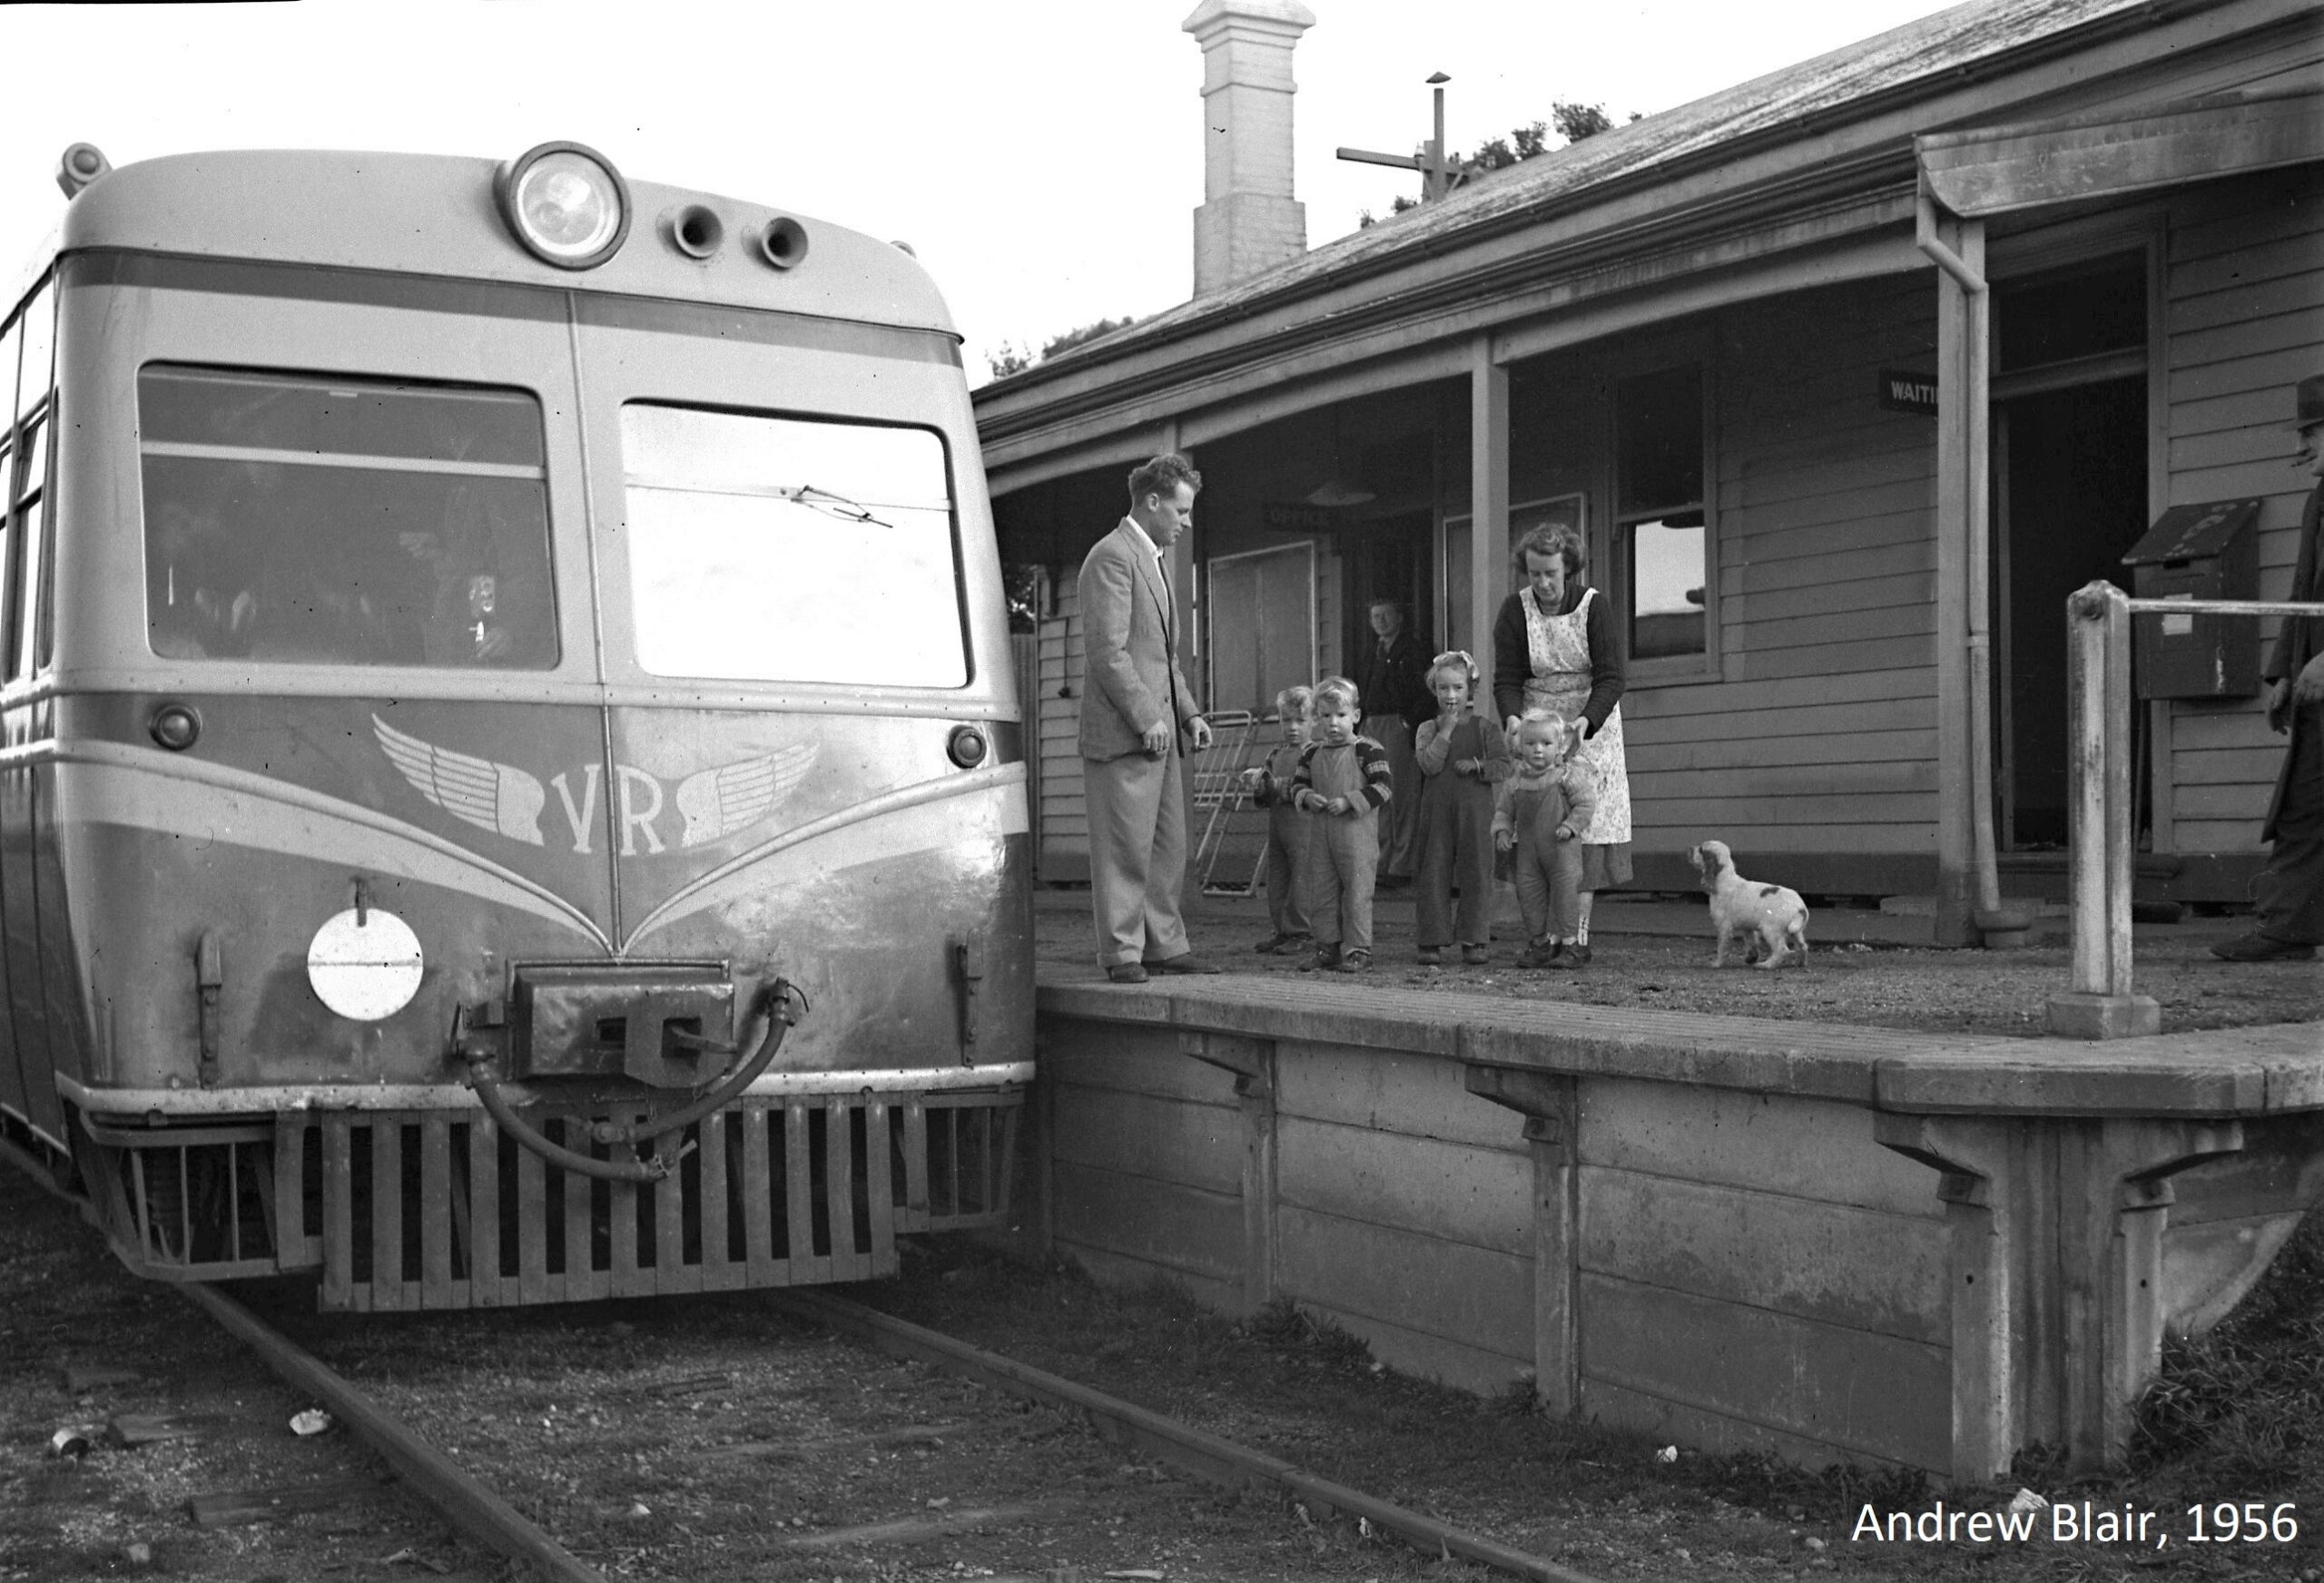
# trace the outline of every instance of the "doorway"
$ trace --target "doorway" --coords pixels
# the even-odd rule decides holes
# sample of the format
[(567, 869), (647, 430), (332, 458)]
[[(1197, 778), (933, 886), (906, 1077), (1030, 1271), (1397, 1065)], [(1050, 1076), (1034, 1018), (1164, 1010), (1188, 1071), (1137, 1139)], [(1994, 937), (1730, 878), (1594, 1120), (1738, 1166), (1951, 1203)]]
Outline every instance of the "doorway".
[(1437, 652), (1435, 584), (1431, 571), (1434, 554), (1434, 514), (1423, 511), (1351, 526), (1338, 535), (1344, 577), (1342, 632), (1344, 674), (1356, 675), (1374, 640), (1366, 615), (1374, 600), (1395, 600), (1403, 609), (1406, 628), (1427, 656)]
[[(2001, 845), (2013, 852), (2064, 849), (2069, 837), (2066, 600), (2073, 591), (2094, 580), (2107, 579), (2129, 589), (2130, 576), (2121, 561), (2147, 526), (2147, 384), (2143, 374), (2017, 397), (1997, 403), (1993, 428), (1996, 491), (1993, 627), (1995, 636)], [(2132, 711), (2133, 764), (2144, 762), (2144, 711)]]

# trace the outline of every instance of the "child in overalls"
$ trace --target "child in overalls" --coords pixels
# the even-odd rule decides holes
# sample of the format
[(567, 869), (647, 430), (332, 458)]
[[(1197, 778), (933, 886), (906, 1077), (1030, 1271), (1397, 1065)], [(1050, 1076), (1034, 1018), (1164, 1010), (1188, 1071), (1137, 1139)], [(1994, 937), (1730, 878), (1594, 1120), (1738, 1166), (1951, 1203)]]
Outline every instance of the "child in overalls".
[(1514, 881), (1529, 942), (1515, 964), (1521, 968), (1581, 968), (1590, 960), (1590, 948), (1580, 940), (1580, 889), (1583, 858), (1576, 832), (1587, 828), (1597, 806), (1590, 775), (1569, 761), (1574, 739), (1573, 728), (1561, 717), (1547, 713), (1524, 716), (1516, 729), (1516, 771), (1499, 786), (1492, 835), (1497, 848), (1514, 852)]
[[(1490, 909), (1492, 883), (1495, 786), (1509, 777), (1514, 765), (1501, 724), (1473, 709), (1477, 668), (1468, 653), (1456, 651), (1438, 655), (1426, 674), (1427, 684), (1438, 702), (1439, 714), (1418, 727), (1414, 758), (1423, 776), (1418, 821), (1417, 926), (1419, 964), (1434, 967), (1457, 937), (1463, 964), (1481, 965), (1489, 961)], [(1456, 919), (1451, 892), (1457, 885), (1460, 896)]]
[(1392, 796), (1392, 768), (1382, 744), (1358, 733), (1359, 699), (1355, 684), (1336, 675), (1318, 683), (1313, 695), (1315, 740), (1302, 751), (1294, 782), (1295, 805), (1318, 821), (1310, 851), (1309, 917), (1316, 948), (1301, 970), (1333, 968), (1350, 973), (1365, 971), (1371, 961), (1373, 899), (1379, 858), (1378, 811)]
[(1306, 870), (1315, 822), (1293, 805), (1293, 783), (1301, 753), (1309, 738), (1313, 689), (1304, 684), (1285, 688), (1275, 696), (1275, 706), (1283, 730), (1283, 742), (1270, 752), (1265, 762), (1244, 771), (1244, 783), (1255, 804), (1270, 810), (1263, 880), (1272, 929), (1271, 936), (1253, 948), (1260, 954), (1290, 954), (1309, 945)]

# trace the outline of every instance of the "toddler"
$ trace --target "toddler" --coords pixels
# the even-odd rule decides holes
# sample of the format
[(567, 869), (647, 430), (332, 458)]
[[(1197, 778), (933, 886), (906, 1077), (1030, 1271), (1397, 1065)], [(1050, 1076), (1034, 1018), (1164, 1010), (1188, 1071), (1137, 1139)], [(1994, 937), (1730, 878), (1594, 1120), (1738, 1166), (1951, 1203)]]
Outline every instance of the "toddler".
[(1294, 805), (1316, 818), (1309, 851), (1307, 905), (1315, 949), (1301, 970), (1325, 968), (1361, 973), (1371, 965), (1373, 891), (1379, 858), (1378, 811), (1392, 796), (1392, 771), (1386, 752), (1379, 742), (1358, 733), (1359, 699), (1355, 685), (1336, 675), (1316, 684), (1313, 696), (1315, 740), (1301, 751), (1294, 780)]
[[(1474, 966), (1487, 962), (1494, 843), (1495, 785), (1510, 777), (1513, 764), (1501, 724), (1473, 709), (1478, 670), (1467, 652), (1454, 651), (1438, 655), (1425, 676), (1439, 706), (1436, 717), (1419, 725), (1414, 758), (1424, 777), (1420, 799), (1417, 888), (1418, 962), (1435, 966), (1458, 935), (1462, 962)], [(1456, 886), (1461, 893), (1456, 919), (1451, 895)]]
[(1529, 941), (1516, 965), (1524, 968), (1579, 968), (1590, 961), (1590, 947), (1580, 940), (1580, 888), (1583, 855), (1575, 833), (1588, 825), (1596, 805), (1588, 775), (1566, 762), (1575, 742), (1571, 724), (1554, 713), (1527, 714), (1516, 727), (1516, 769), (1498, 788), (1492, 835), (1497, 848), (1514, 852), (1514, 883)]
[(1271, 937), (1254, 947), (1260, 954), (1289, 954), (1307, 946), (1310, 930), (1306, 907), (1308, 850), (1315, 832), (1314, 821), (1293, 805), (1293, 783), (1301, 753), (1310, 736), (1313, 688), (1296, 684), (1279, 693), (1275, 700), (1283, 732), (1283, 742), (1270, 752), (1265, 762), (1244, 771), (1243, 784), (1256, 804), (1271, 811), (1263, 877), (1272, 929)]

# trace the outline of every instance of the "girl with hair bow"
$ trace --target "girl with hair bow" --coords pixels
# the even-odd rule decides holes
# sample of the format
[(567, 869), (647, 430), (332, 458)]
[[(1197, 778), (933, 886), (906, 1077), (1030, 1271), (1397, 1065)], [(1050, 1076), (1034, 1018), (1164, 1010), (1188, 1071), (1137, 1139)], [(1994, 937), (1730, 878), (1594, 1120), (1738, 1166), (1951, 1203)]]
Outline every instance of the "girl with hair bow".
[[(1477, 664), (1465, 650), (1438, 654), (1426, 673), (1427, 684), (1437, 702), (1439, 713), (1418, 727), (1413, 757), (1423, 777), (1418, 821), (1417, 918), (1418, 962), (1438, 965), (1457, 939), (1463, 965), (1482, 965), (1489, 960), (1495, 784), (1510, 776), (1514, 764), (1502, 725), (1476, 709)], [(1456, 916), (1452, 892), (1460, 891)]]

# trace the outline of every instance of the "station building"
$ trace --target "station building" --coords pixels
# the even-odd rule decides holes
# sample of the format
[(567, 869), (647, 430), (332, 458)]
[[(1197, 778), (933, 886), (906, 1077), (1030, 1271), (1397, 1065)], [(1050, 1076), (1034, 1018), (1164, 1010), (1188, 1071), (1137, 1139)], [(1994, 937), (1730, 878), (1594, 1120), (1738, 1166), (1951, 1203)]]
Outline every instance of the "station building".
[[(1438, 200), (1310, 251), (1290, 179), (1294, 45), (1314, 17), (1294, 0), (1206, 0), (1185, 25), (1202, 47), (1206, 202), (1196, 212), (1193, 300), (978, 390), (974, 399), (1005, 559), (1044, 568), (1043, 614), (1019, 668), (1038, 713), (1037, 835), (1045, 880), (1087, 874), (1075, 725), (1082, 677), (1072, 581), (1085, 551), (1121, 517), (1128, 469), (1162, 449), (1188, 451), (1206, 476), (1196, 527), (1176, 551), (1187, 671), (1212, 708), (1265, 712), (1279, 686), (1357, 666), (1373, 597), (1403, 601), (1424, 645), (1479, 650), (1509, 589), (1512, 542), (1545, 520), (1578, 524), (1628, 650), (1627, 726), (1640, 888), (1690, 889), (1685, 850), (1717, 836), (1747, 870), (1814, 893), (1932, 897), (1939, 941), (1979, 939), (1978, 895), (2063, 895), (2067, 824), (2065, 597), (2093, 577), (2222, 597), (2286, 598), (2306, 474), (2291, 466), (2291, 386), (2324, 367), (2324, 6), (2312, 0), (1980, 0), (1474, 180)], [(2257, 663), (2273, 623), (2142, 620), (2134, 733), (2141, 896), (2240, 903), (2264, 854), (2257, 835), (2281, 750), (2263, 722)]]

